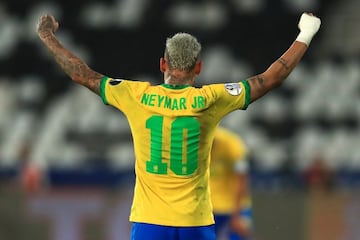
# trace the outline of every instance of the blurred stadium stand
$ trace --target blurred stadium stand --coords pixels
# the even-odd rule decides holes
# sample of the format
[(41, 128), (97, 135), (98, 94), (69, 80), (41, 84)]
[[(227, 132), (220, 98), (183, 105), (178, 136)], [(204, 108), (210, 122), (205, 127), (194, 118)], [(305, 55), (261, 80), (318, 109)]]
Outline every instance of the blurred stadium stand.
[(1, 3), (0, 42), (0, 61), (2, 68), (0, 76), (0, 116), (0, 169), (18, 168), (24, 161), (33, 161), (42, 166), (71, 170), (89, 167), (108, 166), (119, 170), (132, 169), (134, 160), (129, 129), (126, 121), (120, 113), (102, 105), (101, 100), (95, 95), (71, 82), (46, 53), (37, 38), (35, 28), (39, 15), (45, 12), (53, 13), (60, 22), (59, 37), (63, 43), (98, 71), (114, 77), (147, 80), (157, 84), (163, 82), (157, 64), (163, 51), (165, 38), (178, 31), (188, 31), (197, 36), (203, 44), (204, 71), (198, 80), (198, 84), (236, 81), (264, 70), (293, 40), (297, 33), (296, 24), (298, 16), (303, 10), (313, 11), (322, 17), (325, 23), (302, 63), (289, 77), (282, 87), (250, 106), (246, 112), (230, 114), (222, 123), (245, 137), (252, 151), (253, 171), (268, 172), (290, 171), (295, 174), (306, 170), (312, 163), (316, 155), (322, 154), (330, 167), (336, 170), (359, 171), (360, 167), (359, 133), (360, 99), (359, 91), (360, 77), (358, 41), (360, 34), (355, 26), (360, 18), (354, 9), (359, 9), (357, 1), (267, 1), (263, 0), (249, 1), (238, 0), (218, 1), (164, 1), (120, 0), (116, 1), (62, 2), (41, 1), (34, 3), (23, 1), (9, 1)]
[[(360, 186), (360, 27), (360, 2), (356, 0), (225, 0), (221, 1), (209, 0), (193, 1), (137, 0), (45, 1), (6, 0), (0, 4), (0, 180), (8, 180), (18, 176), (25, 163), (33, 162), (47, 170), (49, 184), (56, 186), (64, 185), (115, 186), (127, 179), (132, 180), (134, 157), (130, 131), (125, 117), (119, 112), (103, 105), (100, 98), (86, 89), (71, 82), (49, 56), (37, 38), (35, 30), (38, 18), (41, 14), (50, 13), (56, 16), (60, 24), (58, 35), (64, 45), (86, 61), (95, 70), (113, 77), (146, 80), (156, 84), (162, 82), (162, 76), (158, 69), (158, 60), (163, 54), (165, 39), (178, 31), (190, 32), (198, 37), (203, 46), (204, 71), (198, 78), (197, 84), (237, 81), (261, 72), (282, 53), (295, 38), (298, 32), (296, 25), (300, 14), (304, 11), (314, 12), (322, 18), (323, 25), (302, 62), (289, 77), (283, 86), (250, 106), (247, 111), (232, 113), (223, 120), (222, 124), (237, 132), (245, 139), (251, 151), (252, 187), (257, 190), (282, 189), (287, 186), (301, 188), (312, 182), (312, 175), (320, 171), (316, 161), (322, 160), (326, 170), (333, 174), (335, 186), (345, 190)], [(284, 194), (282, 199), (276, 199), (271, 212), (262, 205), (275, 198), (269, 195), (261, 196), (258, 205), (262, 212), (275, 217), (271, 220), (283, 227), (286, 219), (303, 219), (300, 207), (292, 217), (286, 211), (300, 206), (303, 196)], [(295, 224), (282, 231), (267, 230), (259, 223), (261, 230), (278, 237), (264, 239), (308, 239)], [(13, 201), (5, 199), (5, 203), (0, 206), (0, 214), (8, 214), (2, 207)], [(276, 219), (275, 208), (288, 218)], [(18, 225), (18, 219), (8, 222), (3, 226)], [(17, 237), (0, 239), (24, 239), (19, 231)], [(325, 212), (318, 210), (319, 216)], [(311, 206), (320, 206), (313, 202)]]

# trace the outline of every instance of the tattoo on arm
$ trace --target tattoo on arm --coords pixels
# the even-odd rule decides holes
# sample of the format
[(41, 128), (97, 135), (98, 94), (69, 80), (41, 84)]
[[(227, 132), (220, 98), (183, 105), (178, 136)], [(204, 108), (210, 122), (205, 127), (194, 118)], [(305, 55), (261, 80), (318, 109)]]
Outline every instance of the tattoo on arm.
[(285, 59), (281, 57), (281, 59), (280, 57), (277, 61), (287, 70), (289, 69), (289, 66), (287, 64), (287, 60), (285, 60)]
[(266, 79), (260, 74), (250, 78), (248, 81), (251, 87), (251, 101), (253, 101), (264, 95), (268, 90), (266, 87), (265, 83)]
[(101, 79), (104, 75), (96, 72), (89, 68), (87, 64), (79, 58), (74, 55), (69, 51), (63, 47), (57, 39), (56, 39), (54, 35), (47, 36), (43, 41), (47, 47), (54, 57), (56, 61), (64, 71), (68, 75), (76, 82), (88, 88), (97, 94), (100, 94), (100, 83)]
[(252, 87), (256, 89), (258, 91), (264, 91), (265, 89), (265, 79), (260, 75), (258, 75), (254, 77), (248, 81), (252, 83)]
[(289, 75), (298, 63), (306, 51), (308, 46), (299, 42), (295, 41), (285, 53), (268, 67), (264, 72), (256, 76), (251, 77), (247, 80), (250, 86), (251, 96), (251, 103), (264, 95), (269, 91), (281, 85), (281, 84)]

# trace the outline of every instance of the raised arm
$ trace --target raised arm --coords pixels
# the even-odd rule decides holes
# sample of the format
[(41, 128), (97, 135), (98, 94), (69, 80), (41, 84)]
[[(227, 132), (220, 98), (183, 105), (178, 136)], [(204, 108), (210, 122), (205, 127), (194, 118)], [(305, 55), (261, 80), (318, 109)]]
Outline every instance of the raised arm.
[(55, 35), (59, 25), (53, 16), (49, 15), (44, 15), (40, 17), (37, 27), (37, 32), (39, 37), (44, 44), (54, 57), (55, 60), (70, 78), (77, 83), (82, 85), (88, 88), (95, 93), (99, 95), (100, 93), (100, 81), (105, 76), (93, 70), (83, 61), (68, 50), (64, 48)]
[(298, 36), (294, 42), (286, 52), (278, 59), (264, 72), (258, 75), (248, 78), (251, 90), (251, 103), (264, 95), (269, 91), (279, 86), (283, 82), (296, 66), (303, 56), (307, 49), (313, 37), (317, 32), (319, 28), (321, 23), (320, 19), (311, 14), (303, 13), (301, 17), (298, 25), (300, 32)]

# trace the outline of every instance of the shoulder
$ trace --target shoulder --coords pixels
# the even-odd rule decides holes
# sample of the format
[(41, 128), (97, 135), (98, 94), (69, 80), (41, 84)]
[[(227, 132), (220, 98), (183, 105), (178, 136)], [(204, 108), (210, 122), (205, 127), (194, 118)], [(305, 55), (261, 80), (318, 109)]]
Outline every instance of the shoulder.
[(201, 88), (204, 89), (206, 91), (210, 91), (215, 93), (218, 95), (223, 95), (236, 96), (240, 95), (245, 91), (247, 86), (245, 86), (243, 82), (234, 82), (230, 83), (221, 83), (205, 85)]
[(106, 82), (109, 86), (110, 87), (123, 87), (134, 88), (143, 87), (147, 87), (151, 85), (149, 82), (143, 81), (133, 80), (114, 78), (108, 78)]

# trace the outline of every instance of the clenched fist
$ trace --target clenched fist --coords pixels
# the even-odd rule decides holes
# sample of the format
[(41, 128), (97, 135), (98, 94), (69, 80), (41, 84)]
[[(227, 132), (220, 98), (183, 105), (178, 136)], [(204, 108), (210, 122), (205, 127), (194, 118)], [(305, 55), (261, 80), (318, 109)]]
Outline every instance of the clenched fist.
[(307, 45), (309, 45), (312, 39), (319, 29), (321, 24), (321, 20), (317, 17), (311, 13), (303, 13), (300, 19), (298, 25), (299, 30), (300, 28), (300, 33), (297, 38), (296, 40), (304, 43)]
[(37, 26), (37, 32), (40, 38), (45, 38), (50, 35), (55, 33), (60, 25), (58, 23), (52, 15), (49, 15), (45, 14), (47, 15), (42, 15), (39, 19)]

